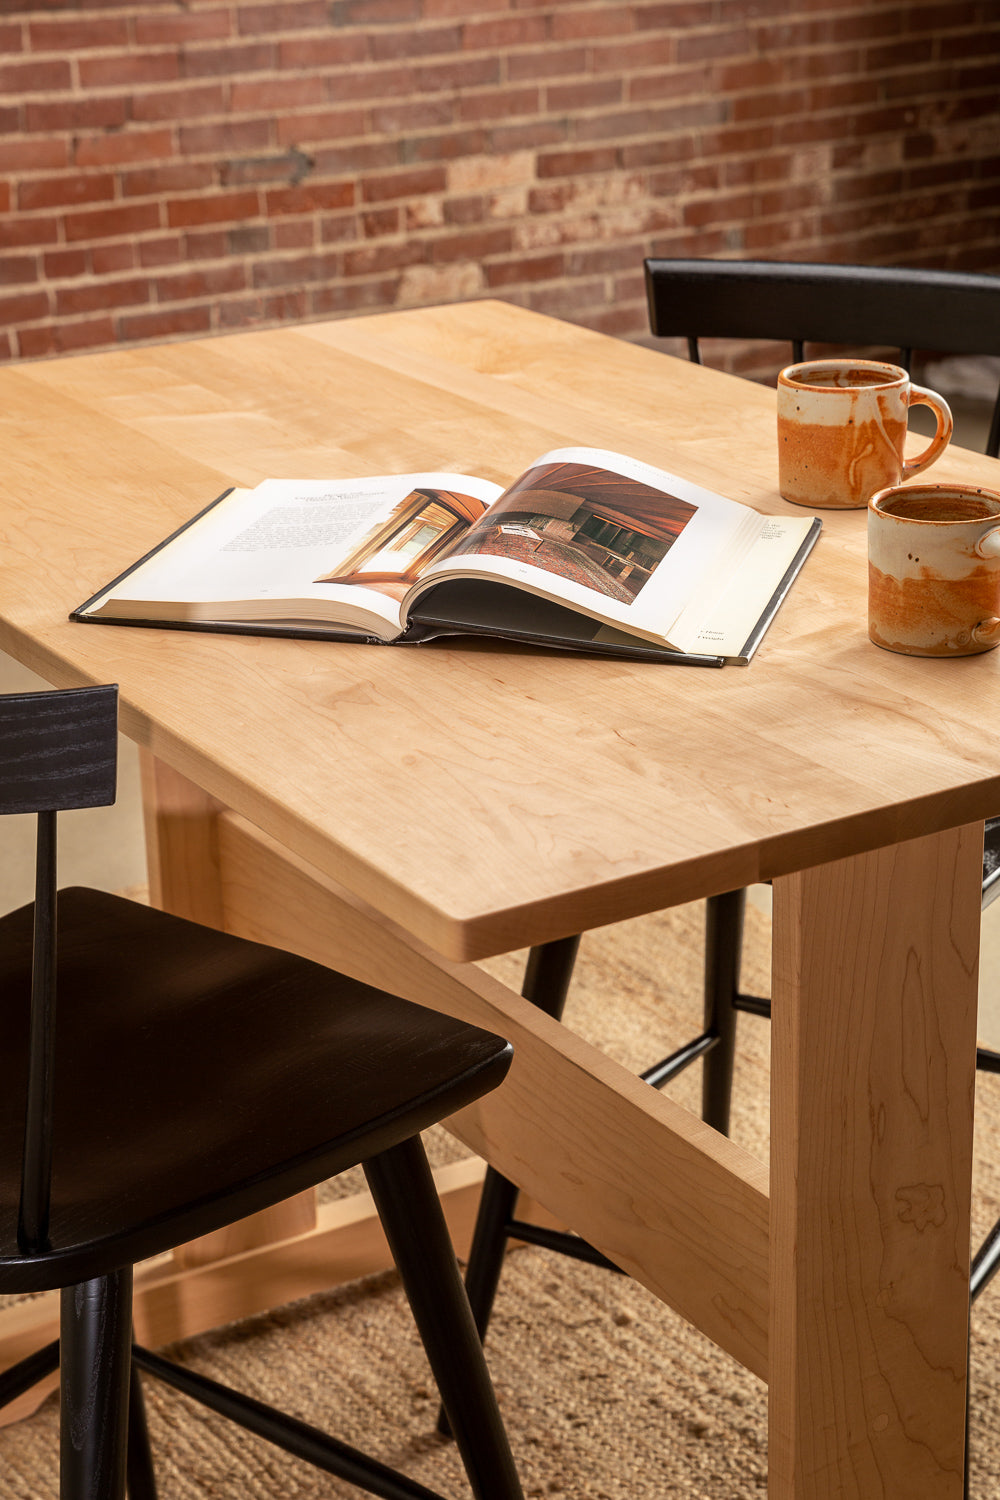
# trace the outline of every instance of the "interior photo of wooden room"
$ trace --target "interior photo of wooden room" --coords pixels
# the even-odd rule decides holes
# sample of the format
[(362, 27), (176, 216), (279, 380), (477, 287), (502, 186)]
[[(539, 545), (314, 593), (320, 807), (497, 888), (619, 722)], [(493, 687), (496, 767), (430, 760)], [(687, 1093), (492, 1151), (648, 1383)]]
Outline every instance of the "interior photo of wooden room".
[[(169, 1500), (376, 1495), (386, 1500), (995, 1500), (1000, 1491), (1000, 907), (1000, 298), (1000, 9), (994, 0), (4, 0), (0, 7), (0, 806), (0, 1493), (12, 1500)], [(335, 573), (399, 597), (428, 562), (467, 551), (632, 606), (670, 576), (677, 613), (697, 605), (749, 648), (643, 653), (448, 634), (404, 650), (327, 638), (272, 609), (265, 624), (80, 620), (70, 614), (226, 495), (273, 480), (346, 482), (404, 475), (401, 502), (353, 531)], [(782, 525), (820, 522), (741, 625)], [(720, 528), (695, 546), (692, 486)], [(467, 474), (504, 499), (487, 511), (461, 488)]]

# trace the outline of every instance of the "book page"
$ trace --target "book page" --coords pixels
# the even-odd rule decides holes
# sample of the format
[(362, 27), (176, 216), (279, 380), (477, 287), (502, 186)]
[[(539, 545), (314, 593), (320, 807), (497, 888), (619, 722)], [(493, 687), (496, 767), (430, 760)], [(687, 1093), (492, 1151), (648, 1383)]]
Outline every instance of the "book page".
[[(411, 582), (415, 559), (441, 542), (441, 532), (463, 530), (500, 493), (499, 486), (467, 476), (432, 473), (339, 481), (266, 480), (252, 490), (236, 489), (209, 509), (99, 597), (90, 613), (125, 608), (156, 618), (254, 620), (338, 618), (338, 607), (363, 608), (397, 629), (400, 624), (399, 602)], [(441, 496), (462, 496), (462, 505), (437, 503)], [(366, 569), (357, 565), (364, 553)]]
[(759, 526), (760, 518), (753, 510), (644, 463), (602, 450), (570, 448), (547, 453), (504, 493), (450, 550), (448, 558), (433, 563), (424, 571), (420, 587), (447, 576), (484, 576), (513, 583), (647, 638), (666, 640), (680, 615), (728, 577)]

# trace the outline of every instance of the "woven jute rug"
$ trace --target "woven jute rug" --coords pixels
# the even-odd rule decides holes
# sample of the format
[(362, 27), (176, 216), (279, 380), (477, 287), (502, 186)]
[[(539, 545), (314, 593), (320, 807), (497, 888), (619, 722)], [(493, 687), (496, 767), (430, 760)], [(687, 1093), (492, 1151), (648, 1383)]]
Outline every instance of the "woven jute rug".
[[(488, 1355), (527, 1496), (548, 1500), (756, 1500), (766, 1493), (766, 1391), (762, 1384), (632, 1281), (537, 1250), (521, 1248), (508, 1257), (487, 1342)], [(190, 1341), (171, 1352), (194, 1367), (285, 1408), (392, 1463), (455, 1500), (469, 1493), (452, 1445), (435, 1437), (436, 1394), (396, 1279), (387, 1273)], [(704, 911), (695, 905), (590, 935), (584, 940), (566, 1022), (628, 1066), (639, 1069), (698, 1031)], [(163, 1500), (237, 1497), (241, 1500), (310, 1500), (358, 1493), (147, 1381), (148, 1405)], [(984, 1500), (1000, 1495), (1000, 1280), (974, 1308), (972, 1493)], [(7, 1500), (47, 1500), (57, 1494), (56, 1407), (52, 1397), (32, 1419), (0, 1432), (0, 1494)], [(762, 1158), (767, 1152), (768, 1024), (742, 1016), (732, 1135)], [(989, 1150), (1000, 1156), (1000, 1078), (984, 1078), (977, 1095), (976, 1235), (1000, 1212), (1000, 1171)], [(743, 986), (766, 994), (769, 957), (768, 919), (753, 910), (748, 917)], [(697, 1108), (697, 1066), (671, 1092)], [(507, 980), (517, 977), (520, 961), (511, 957), (486, 966)], [(431, 1138), (431, 1155), (449, 1152), (445, 1142)]]

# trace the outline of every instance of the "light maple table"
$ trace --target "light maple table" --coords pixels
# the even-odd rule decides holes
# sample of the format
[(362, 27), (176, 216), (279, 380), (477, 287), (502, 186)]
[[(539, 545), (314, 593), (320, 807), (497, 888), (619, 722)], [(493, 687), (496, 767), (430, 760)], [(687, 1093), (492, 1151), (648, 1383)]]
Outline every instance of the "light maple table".
[[(864, 513), (828, 514), (822, 538), (750, 668), (717, 670), (632, 664), (461, 642), (409, 650), (69, 624), (67, 612), (230, 483), (446, 468), (507, 480), (550, 447), (584, 443), (623, 450), (769, 511), (778, 511), (772, 391), (501, 304), (484, 302), (10, 367), (0, 373), (2, 453), (0, 646), (55, 684), (119, 681), (123, 730), (144, 749), (152, 897), (177, 911), (291, 946), (506, 1033), (516, 1049), (509, 1083), (454, 1122), (460, 1137), (769, 1382), (771, 1497), (956, 1500), (961, 1492), (982, 819), (1000, 807), (1000, 745), (995, 728), (1000, 653), (954, 662), (908, 660), (866, 641)], [(471, 961), (761, 880), (774, 883), (771, 1164), (764, 1165), (470, 965)], [(168, 1338), (368, 1268), (375, 1258), (363, 1200), (320, 1211), (306, 1198), (147, 1269), (137, 1311), (148, 1337)], [(1000, 464), (952, 448), (933, 476), (1000, 484)], [(441, 1174), (450, 1204), (469, 1207), (475, 1189), (463, 1165)], [(10, 1326), (4, 1358), (39, 1334), (37, 1309)]]

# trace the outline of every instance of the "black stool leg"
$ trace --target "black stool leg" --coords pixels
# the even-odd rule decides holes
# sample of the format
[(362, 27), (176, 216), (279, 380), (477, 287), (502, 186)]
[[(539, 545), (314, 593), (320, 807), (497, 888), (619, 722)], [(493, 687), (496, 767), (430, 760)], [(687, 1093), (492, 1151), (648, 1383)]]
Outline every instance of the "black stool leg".
[(146, 1415), (145, 1404), (139, 1371), (134, 1362), (131, 1366), (129, 1387), (126, 1485), (128, 1500), (157, 1500), (157, 1489), (154, 1465)]
[(60, 1442), (60, 1500), (123, 1500), (125, 1492), (131, 1333), (132, 1271), (129, 1267), (96, 1279), (63, 1289), (61, 1296), (60, 1351), (61, 1420)]
[(726, 1136), (729, 1132), (732, 1087), (735, 1056), (737, 1011), (734, 1002), (739, 986), (746, 894), (742, 889), (709, 898), (706, 903), (704, 1029), (719, 1038), (703, 1059), (702, 1115), (704, 1120)]
[[(505, 1254), (509, 1225), (514, 1216), (519, 1188), (492, 1168), (488, 1168), (485, 1177), (466, 1272), (466, 1287), (479, 1336), (485, 1338)], [(530, 951), (522, 987), (522, 995), (538, 1008), (556, 1019), (562, 1017), (580, 941), (577, 935), (535, 947)]]
[(484, 1357), (430, 1170), (419, 1138), (413, 1138), (363, 1164), (366, 1176), (433, 1372), (476, 1500), (524, 1500)]

